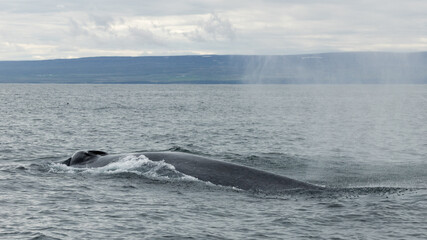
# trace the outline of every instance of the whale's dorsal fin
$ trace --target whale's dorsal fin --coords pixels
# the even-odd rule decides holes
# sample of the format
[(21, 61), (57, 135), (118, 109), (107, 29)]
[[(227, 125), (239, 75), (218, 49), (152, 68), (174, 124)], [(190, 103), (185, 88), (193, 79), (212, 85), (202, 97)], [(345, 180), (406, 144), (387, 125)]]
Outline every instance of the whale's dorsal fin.
[(105, 156), (103, 155), (107, 155), (109, 154), (103, 151), (95, 150), (89, 150), (88, 153), (91, 154)]

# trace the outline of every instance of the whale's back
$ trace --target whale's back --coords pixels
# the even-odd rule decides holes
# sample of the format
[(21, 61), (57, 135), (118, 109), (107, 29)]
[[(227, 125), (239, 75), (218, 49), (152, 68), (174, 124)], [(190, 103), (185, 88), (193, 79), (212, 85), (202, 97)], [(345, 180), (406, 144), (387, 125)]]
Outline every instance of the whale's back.
[(163, 160), (168, 163), (173, 165), (179, 172), (198, 178), (199, 180), (206, 181), (216, 184), (226, 186), (231, 186), (246, 190), (278, 191), (287, 189), (310, 188), (318, 188), (317, 186), (306, 183), (272, 173), (244, 166), (208, 158), (190, 154), (173, 152), (159, 153), (154, 152), (152, 153), (144, 153), (144, 155), (153, 161), (159, 161)]

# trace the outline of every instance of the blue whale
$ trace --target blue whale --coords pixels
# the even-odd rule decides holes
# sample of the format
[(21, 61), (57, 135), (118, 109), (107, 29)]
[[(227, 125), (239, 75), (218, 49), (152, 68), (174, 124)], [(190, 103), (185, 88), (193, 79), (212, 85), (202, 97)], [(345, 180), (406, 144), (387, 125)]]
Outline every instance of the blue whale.
[[(200, 156), (192, 154), (179, 152), (145, 152), (131, 155), (138, 156), (143, 155), (152, 161), (163, 161), (174, 166), (176, 170), (184, 174), (195, 177), (200, 180), (210, 182), (217, 185), (236, 187), (243, 190), (251, 190), (267, 192), (277, 192), (285, 190), (298, 189), (323, 189), (321, 187), (272, 173), (253, 168)], [(75, 153), (68, 159), (62, 162), (68, 166), (83, 168), (93, 168), (106, 166), (110, 163), (118, 161), (129, 154), (108, 154), (102, 151), (93, 151), (79, 151)]]

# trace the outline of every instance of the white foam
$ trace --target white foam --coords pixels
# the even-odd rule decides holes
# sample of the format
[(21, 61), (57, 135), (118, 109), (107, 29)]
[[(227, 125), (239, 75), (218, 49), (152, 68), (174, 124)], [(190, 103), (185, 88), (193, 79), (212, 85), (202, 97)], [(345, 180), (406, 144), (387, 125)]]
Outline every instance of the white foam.
[(119, 160), (111, 163), (103, 167), (95, 168), (80, 168), (70, 167), (60, 163), (54, 163), (50, 165), (49, 172), (62, 173), (77, 173), (100, 174), (110, 174), (131, 173), (149, 178), (149, 179), (173, 181), (177, 180), (182, 181), (198, 181), (198, 179), (194, 177), (184, 174), (176, 170), (174, 166), (163, 161), (152, 161), (143, 155), (136, 156), (134, 155), (127, 155)]
[(79, 169), (70, 167), (62, 163), (52, 163), (48, 165), (48, 172), (51, 173), (74, 173), (78, 172)]

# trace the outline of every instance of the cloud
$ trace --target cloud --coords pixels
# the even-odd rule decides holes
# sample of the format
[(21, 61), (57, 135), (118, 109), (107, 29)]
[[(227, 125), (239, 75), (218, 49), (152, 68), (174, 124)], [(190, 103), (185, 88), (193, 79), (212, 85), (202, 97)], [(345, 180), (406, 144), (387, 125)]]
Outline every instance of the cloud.
[(231, 40), (235, 38), (235, 31), (232, 25), (229, 20), (224, 20), (220, 18), (217, 14), (211, 14), (208, 20), (202, 23), (200, 27), (205, 32), (214, 39), (226, 39)]
[(227, 41), (235, 39), (235, 35), (236, 35), (234, 27), (228, 19), (223, 19), (219, 17), (219, 15), (213, 13), (206, 16), (208, 17), (202, 20), (201, 20), (195, 25), (193, 30), (189, 32), (184, 32), (183, 35), (192, 41), (200, 42), (213, 41)]
[(135, 40), (137, 44), (159, 45), (162, 46), (166, 44), (157, 36), (151, 31), (147, 29), (135, 27), (130, 27), (129, 30), (129, 35)]
[(154, 1), (123, 0), (119, 2), (111, 0), (99, 0), (87, 1), (43, 0), (0, 1), (0, 59), (7, 60), (24, 59), (90, 56), (94, 54), (111, 55), (135, 55), (142, 54), (167, 55), (208, 53), (225, 54), (290, 54), (341, 51), (427, 51), (427, 28), (427, 2), (422, 0), (393, 1), (379, 0), (342, 1), (334, 0), (315, 1), (311, 0), (293, 0), (281, 1), (277, 0), (231, 1), (224, 0), (210, 1), (185, 0), (179, 1), (158, 0)]

